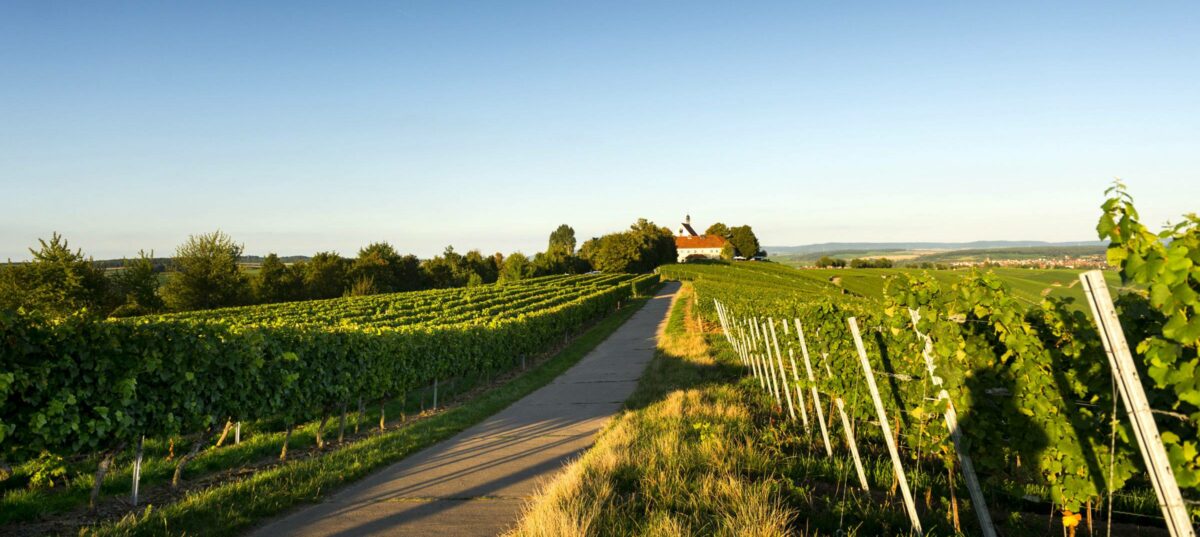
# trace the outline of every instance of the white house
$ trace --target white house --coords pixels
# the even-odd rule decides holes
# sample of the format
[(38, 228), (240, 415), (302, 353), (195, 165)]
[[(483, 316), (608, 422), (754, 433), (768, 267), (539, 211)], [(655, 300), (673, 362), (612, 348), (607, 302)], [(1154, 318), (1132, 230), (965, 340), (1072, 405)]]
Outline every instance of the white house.
[(727, 242), (725, 238), (718, 236), (698, 235), (692, 227), (690, 221), (690, 215), (687, 215), (683, 225), (675, 239), (678, 254), (677, 262), (685, 262), (689, 257), (696, 256), (712, 259), (719, 259), (722, 251)]

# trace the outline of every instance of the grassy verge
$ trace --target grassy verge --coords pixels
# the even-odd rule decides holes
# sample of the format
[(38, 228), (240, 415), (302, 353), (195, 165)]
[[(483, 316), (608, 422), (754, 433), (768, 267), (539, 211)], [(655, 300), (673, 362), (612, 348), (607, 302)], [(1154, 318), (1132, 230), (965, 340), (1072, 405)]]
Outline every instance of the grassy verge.
[(706, 336), (689, 313), (694, 302), (689, 286), (685, 286), (672, 311), (655, 357), (626, 408), (601, 435), (596, 445), (541, 491), (528, 507), (513, 536), (622, 535), (778, 535), (788, 532), (796, 513), (785, 507), (778, 485), (770, 477), (774, 463), (759, 446), (756, 410), (747, 404), (738, 383), (740, 372), (734, 360), (710, 353)]
[[(152, 505), (118, 520), (80, 529), (82, 535), (176, 535), (181, 534), (232, 535), (263, 519), (304, 503), (316, 501), (329, 492), (456, 433), (484, 419), (552, 380), (574, 364), (615, 330), (645, 303), (643, 299), (631, 301), (626, 307), (602, 320), (566, 345), (561, 351), (522, 374), (459, 405), (396, 429), (369, 435), (331, 450), (317, 452), (240, 477), (235, 475), (211, 487), (198, 487), (166, 505)], [(199, 474), (251, 462), (276, 453), (282, 444), (282, 434), (264, 433), (241, 444), (208, 451), (194, 462)], [(295, 432), (289, 445), (293, 449), (313, 443), (313, 430), (302, 429)], [(386, 413), (393, 416), (414, 403), (410, 401), (392, 402)], [(364, 428), (378, 421), (378, 410), (373, 408), (364, 421)]]

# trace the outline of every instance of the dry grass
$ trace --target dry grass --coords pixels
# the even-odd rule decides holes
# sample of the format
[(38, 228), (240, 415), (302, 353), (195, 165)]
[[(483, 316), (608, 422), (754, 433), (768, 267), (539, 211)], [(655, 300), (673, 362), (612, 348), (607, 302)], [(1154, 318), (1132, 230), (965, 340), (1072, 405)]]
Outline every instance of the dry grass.
[(771, 536), (788, 534), (796, 514), (785, 507), (775, 481), (757, 477), (771, 474), (771, 464), (753, 442), (755, 417), (736, 386), (737, 369), (720, 362), (710, 354), (702, 326), (691, 313), (695, 304), (689, 288), (685, 287), (673, 310), (656, 357), (639, 386), (629, 410), (617, 417), (600, 437), (595, 446), (533, 497), (512, 536), (661, 535)]

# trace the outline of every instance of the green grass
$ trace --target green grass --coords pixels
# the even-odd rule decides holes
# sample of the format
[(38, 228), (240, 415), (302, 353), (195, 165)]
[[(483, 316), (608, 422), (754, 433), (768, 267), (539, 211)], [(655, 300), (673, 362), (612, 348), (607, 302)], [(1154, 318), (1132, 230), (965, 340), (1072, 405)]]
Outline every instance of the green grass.
[[(321, 497), (384, 466), (446, 438), (486, 418), (557, 377), (607, 337), (646, 302), (642, 298), (597, 323), (549, 359), (529, 371), (462, 404), (397, 429), (391, 429), (303, 459), (295, 460), (186, 494), (181, 500), (165, 505), (153, 505), (118, 520), (83, 530), (93, 535), (176, 535), (180, 534), (233, 535), (261, 520), (301, 504), (318, 501)], [(202, 476), (277, 456), (282, 443), (282, 433), (266, 433), (245, 439), (240, 445), (207, 450), (189, 465), (188, 477)], [(31, 499), (56, 504), (42, 513), (79, 506), (80, 499), (74, 491)], [(144, 465), (144, 484), (167, 481), (174, 464), (161, 462)], [(290, 450), (314, 444), (315, 424), (309, 424), (293, 433)], [(128, 491), (128, 468), (115, 472), (112, 485), (106, 478), (105, 491), (122, 492)], [(393, 417), (413, 403), (394, 401), (386, 412)], [(364, 421), (365, 428), (378, 423), (378, 411), (373, 408)], [(13, 504), (4, 505), (4, 511), (30, 499), (13, 493)], [(326, 432), (327, 441), (336, 439), (336, 422)], [(148, 445), (155, 453), (166, 453), (163, 445)], [(176, 445), (176, 455), (187, 447)]]
[[(1043, 296), (1073, 298), (1078, 305), (1083, 303), (1083, 294), (1078, 282), (1078, 276), (1084, 270), (1058, 269), (991, 268), (993, 272), (1011, 287), (1013, 295), (1026, 303), (1039, 303)], [(886, 278), (904, 275), (916, 275), (927, 274), (937, 280), (944, 286), (949, 286), (971, 272), (967, 270), (932, 270), (896, 268), (892, 269), (813, 269), (797, 270), (799, 277), (827, 282), (834, 278), (839, 278), (841, 287), (853, 293), (870, 298), (882, 298)], [(1119, 275), (1113, 271), (1105, 271), (1105, 277), (1111, 287), (1118, 289), (1121, 285)]]

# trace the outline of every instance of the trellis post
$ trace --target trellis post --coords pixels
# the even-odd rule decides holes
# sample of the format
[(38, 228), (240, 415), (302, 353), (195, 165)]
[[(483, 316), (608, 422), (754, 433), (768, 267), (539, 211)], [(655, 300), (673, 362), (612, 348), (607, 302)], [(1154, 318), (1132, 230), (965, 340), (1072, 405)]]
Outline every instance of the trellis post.
[(809, 355), (801, 323), (798, 318), (794, 320), (798, 338), (801, 346), (802, 356), (806, 370), (807, 377), (810, 383), (811, 394), (814, 402), (814, 407), (816, 412), (824, 446), (828, 456), (832, 457), (832, 450), (830, 444), (827, 427), (824, 417), (819, 398), (819, 393), (817, 389)]
[(914, 529), (918, 533), (923, 533), (915, 505), (899, 455), (886, 414), (862, 340), (855, 317), (851, 317), (847, 319), (859, 356), (866, 377), (869, 390), (872, 397), (883, 435), (892, 461), (894, 472), (899, 483), (905, 506)]
[[(780, 388), (786, 398), (790, 420), (794, 421), (796, 417), (790, 390), (786, 382), (786, 373), (776, 335), (775, 326), (772, 318), (768, 318), (769, 334), (774, 347), (775, 355), (775, 361), (778, 365), (779, 373), (779, 382)], [(806, 431), (808, 427), (807, 419), (805, 416), (804, 424)]]
[(968, 491), (984, 537), (996, 537), (996, 532), (984, 498), (982, 490), (973, 466), (972, 460), (964, 445), (957, 419), (956, 411), (947, 391), (942, 387), (943, 379), (935, 374), (935, 366), (932, 355), (933, 349), (931, 339), (917, 328), (920, 316), (918, 310), (910, 309), (910, 315), (912, 319), (914, 331), (925, 342), (922, 353), (931, 381), (935, 387), (939, 388), (938, 401), (945, 400), (946, 404), (944, 418), (963, 472)]
[[(845, 405), (843, 400), (840, 396), (834, 395), (834, 402), (839, 412), (840, 418), (846, 438), (848, 446), (851, 452), (854, 465), (861, 485), (864, 491), (870, 491), (869, 486), (857, 446), (851, 423), (845, 409)], [(825, 368), (830, 379), (835, 378), (826, 360)]]
[(1120, 397), (1128, 414), (1161, 509), (1172, 537), (1195, 537), (1195, 532), (1168, 458), (1163, 445), (1131, 353), (1125, 338), (1102, 271), (1094, 270), (1079, 275), (1080, 279), (1108, 358), (1110, 367), (1119, 387)]

